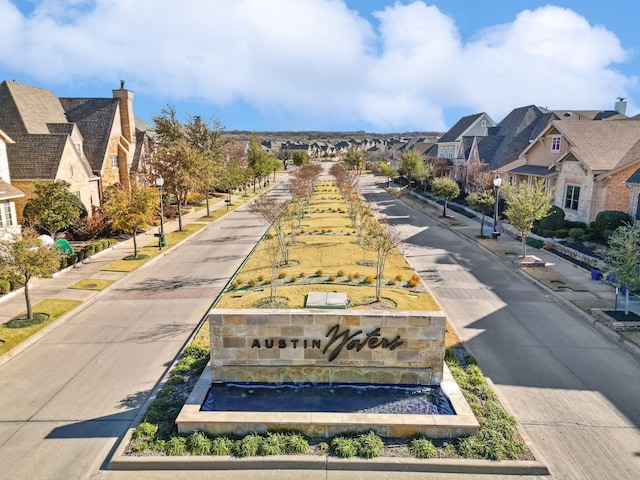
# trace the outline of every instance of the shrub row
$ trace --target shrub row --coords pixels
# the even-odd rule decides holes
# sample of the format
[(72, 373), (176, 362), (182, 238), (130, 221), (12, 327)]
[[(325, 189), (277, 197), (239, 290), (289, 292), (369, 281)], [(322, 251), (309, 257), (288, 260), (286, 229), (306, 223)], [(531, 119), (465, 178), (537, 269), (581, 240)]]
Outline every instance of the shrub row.
[(81, 249), (62, 259), (61, 268), (73, 265), (84, 260), (94, 254), (102, 251), (117, 243), (117, 240), (113, 238), (104, 238), (93, 242), (84, 246)]

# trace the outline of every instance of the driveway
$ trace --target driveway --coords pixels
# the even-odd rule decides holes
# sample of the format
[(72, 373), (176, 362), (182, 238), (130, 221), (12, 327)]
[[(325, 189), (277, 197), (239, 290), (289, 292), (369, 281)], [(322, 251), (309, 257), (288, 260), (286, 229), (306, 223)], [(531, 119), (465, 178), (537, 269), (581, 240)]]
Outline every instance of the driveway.
[(640, 366), (637, 359), (575, 312), (538, 287), (515, 269), (510, 268), (469, 239), (459, 235), (387, 194), (369, 177), (363, 177), (362, 187), (366, 200), (377, 203), (380, 213), (406, 237), (404, 252), (409, 262), (425, 281), (486, 375), (493, 383), (507, 409), (516, 417), (555, 479), (637, 479), (640, 467)]

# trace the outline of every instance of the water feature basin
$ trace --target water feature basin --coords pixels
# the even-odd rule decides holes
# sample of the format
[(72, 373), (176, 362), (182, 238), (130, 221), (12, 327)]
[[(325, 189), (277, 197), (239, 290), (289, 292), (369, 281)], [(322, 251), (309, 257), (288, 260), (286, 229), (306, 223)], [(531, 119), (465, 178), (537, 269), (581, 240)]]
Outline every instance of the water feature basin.
[(200, 411), (248, 411), (279, 412), (316, 412), (425, 415), (451, 415), (455, 414), (450, 402), (438, 386), (406, 385), (383, 385), (336, 383), (282, 383), (278, 384), (249, 382), (214, 382), (211, 386)]

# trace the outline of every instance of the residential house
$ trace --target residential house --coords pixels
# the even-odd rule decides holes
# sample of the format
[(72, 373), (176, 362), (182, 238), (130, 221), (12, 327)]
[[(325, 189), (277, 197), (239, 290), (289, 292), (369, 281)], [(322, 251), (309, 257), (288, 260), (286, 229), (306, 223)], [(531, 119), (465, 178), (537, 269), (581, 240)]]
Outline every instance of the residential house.
[(12, 236), (10, 235), (20, 233), (20, 226), (17, 221), (15, 202), (16, 199), (24, 197), (24, 193), (18, 189), (11, 185), (11, 181), (7, 155), (7, 145), (15, 142), (0, 129), (0, 239)]
[(34, 196), (34, 180), (54, 181), (63, 179), (71, 185), (70, 191), (78, 196), (88, 210), (100, 203), (98, 177), (93, 173), (84, 153), (84, 137), (75, 123), (68, 122), (59, 99), (48, 90), (24, 85), (13, 82), (1, 82), (0, 87), (0, 127), (14, 142), (7, 145), (7, 156), (12, 185), (25, 193), (24, 197), (15, 199), (16, 212), (20, 221), (25, 203)]
[(628, 212), (631, 217), (634, 221), (634, 226), (640, 227), (640, 168), (639, 168), (627, 179), (626, 184), (630, 188), (629, 201), (629, 205)]
[[(88, 211), (100, 205), (104, 187), (115, 184), (128, 184), (136, 152), (137, 136), (133, 111), (133, 92), (125, 89), (123, 80), (119, 89), (112, 91), (113, 98), (58, 98), (49, 90), (20, 84), (11, 80), (0, 83), (0, 127), (16, 142), (8, 147), (8, 158), (14, 185), (26, 193), (24, 204), (32, 194), (34, 181), (38, 179), (51, 181), (64, 180), (71, 184), (71, 191), (78, 195)], [(23, 205), (15, 204), (20, 216)], [(142, 148), (138, 153), (143, 154)]]
[(607, 210), (629, 211), (631, 189), (626, 184), (640, 165), (640, 121), (631, 119), (605, 121), (565, 120), (555, 120), (524, 150), (519, 159), (520, 165), (511, 165), (504, 171), (510, 182), (523, 181), (531, 182), (537, 178), (544, 178), (548, 189), (555, 188), (554, 204), (562, 208), (568, 220), (590, 223), (600, 211)]

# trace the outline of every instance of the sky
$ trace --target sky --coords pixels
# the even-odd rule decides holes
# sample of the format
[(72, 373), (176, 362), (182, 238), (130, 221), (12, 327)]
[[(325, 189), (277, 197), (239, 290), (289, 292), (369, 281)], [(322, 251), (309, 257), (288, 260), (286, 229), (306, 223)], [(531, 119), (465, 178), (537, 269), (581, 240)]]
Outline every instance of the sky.
[(637, 29), (637, 0), (435, 0), (431, 1), (337, 0), (0, 0), (0, 78), (51, 90), (57, 97), (109, 97), (124, 79), (126, 88), (134, 92), (134, 114), (149, 122), (167, 106), (173, 106), (182, 120), (194, 115), (219, 123), (227, 130), (272, 131), (360, 131), (386, 133), (418, 131), (446, 131), (464, 116), (486, 111), (497, 123), (513, 109), (531, 104), (555, 110), (612, 110), (618, 97), (626, 98), (629, 117), (640, 113), (640, 36)]

